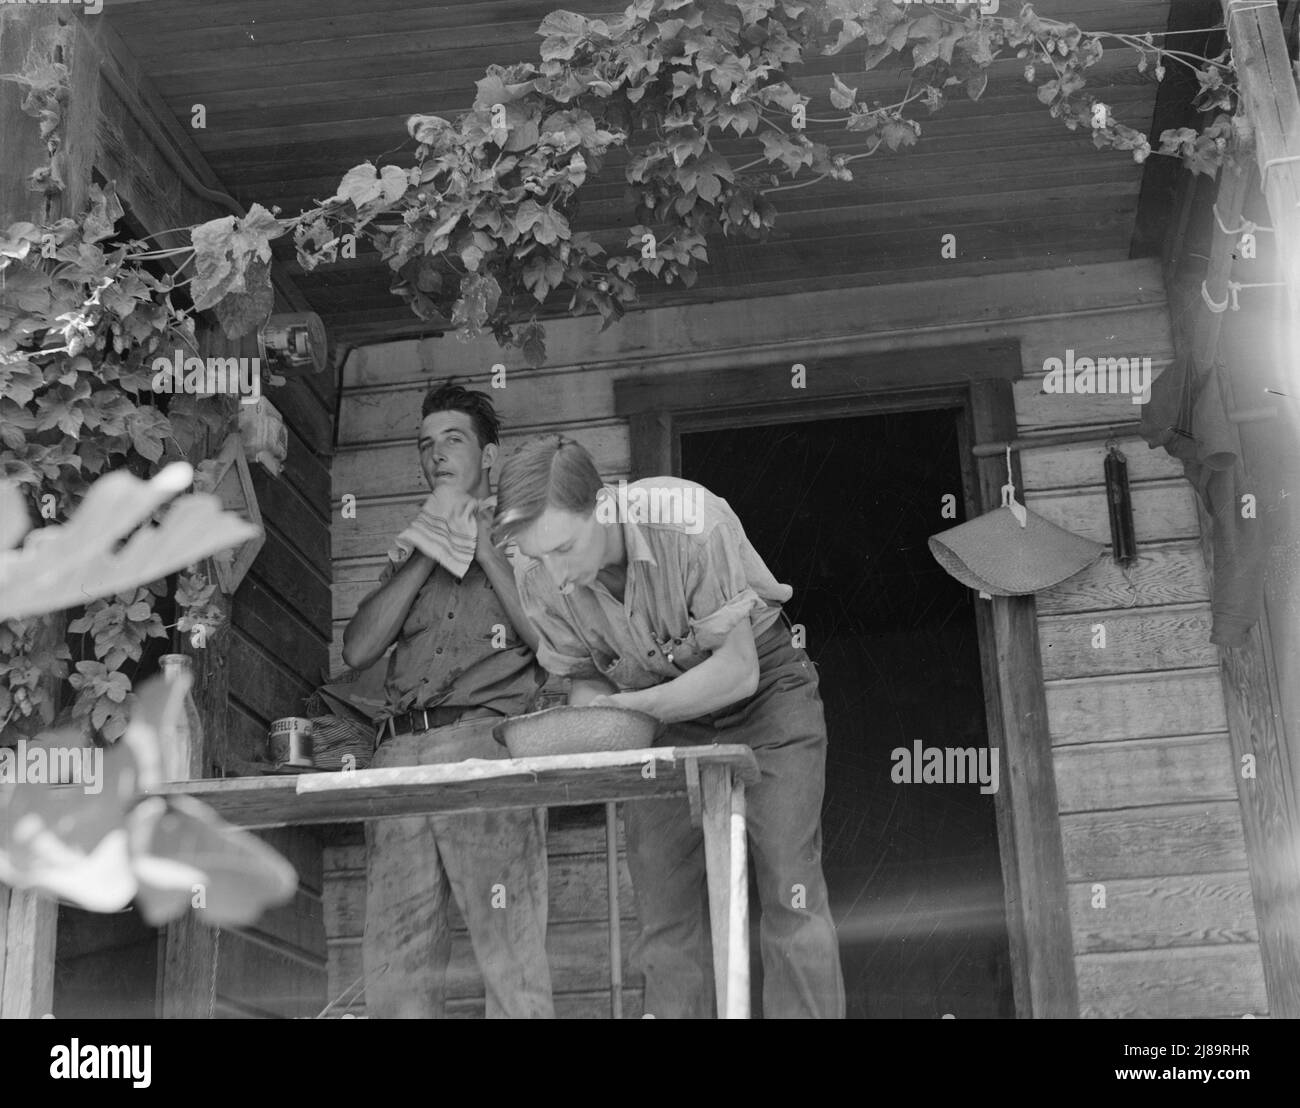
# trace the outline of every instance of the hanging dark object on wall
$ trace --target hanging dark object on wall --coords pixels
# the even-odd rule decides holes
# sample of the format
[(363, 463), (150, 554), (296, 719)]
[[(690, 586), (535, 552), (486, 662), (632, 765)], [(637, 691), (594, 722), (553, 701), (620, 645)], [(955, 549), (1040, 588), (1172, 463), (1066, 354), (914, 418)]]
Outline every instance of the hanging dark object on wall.
[(1107, 454), (1104, 464), (1105, 481), (1113, 558), (1118, 565), (1127, 566), (1137, 559), (1137, 550), (1127, 458), (1112, 440), (1107, 443)]

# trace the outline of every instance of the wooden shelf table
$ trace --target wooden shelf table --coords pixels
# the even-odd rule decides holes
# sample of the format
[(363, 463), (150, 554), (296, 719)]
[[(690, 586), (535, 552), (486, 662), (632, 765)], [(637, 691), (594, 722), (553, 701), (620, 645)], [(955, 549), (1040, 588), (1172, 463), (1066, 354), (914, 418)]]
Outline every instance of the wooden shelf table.
[[(456, 763), (319, 773), (176, 782), (149, 790), (155, 795), (184, 794), (205, 802), (228, 822), (249, 829), (373, 820), (387, 817), (574, 805), (687, 796), (693, 824), (703, 828), (718, 1014), (723, 1018), (750, 1017), (747, 858), (744, 788), (760, 779), (753, 752), (747, 746), (718, 744), (496, 760), (473, 759)], [(611, 926), (617, 929), (616, 887), (611, 890)], [(616, 931), (611, 933), (611, 945), (616, 947)]]

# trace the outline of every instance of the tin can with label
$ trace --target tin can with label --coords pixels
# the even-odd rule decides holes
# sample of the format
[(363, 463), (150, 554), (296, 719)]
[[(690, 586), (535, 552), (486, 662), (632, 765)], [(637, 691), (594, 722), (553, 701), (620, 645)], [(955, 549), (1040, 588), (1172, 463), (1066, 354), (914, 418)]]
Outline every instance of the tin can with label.
[(284, 717), (271, 722), (269, 741), (269, 752), (271, 761), (278, 765), (289, 765), (303, 767), (314, 767), (313, 752), (313, 725), (310, 719), (299, 717)]

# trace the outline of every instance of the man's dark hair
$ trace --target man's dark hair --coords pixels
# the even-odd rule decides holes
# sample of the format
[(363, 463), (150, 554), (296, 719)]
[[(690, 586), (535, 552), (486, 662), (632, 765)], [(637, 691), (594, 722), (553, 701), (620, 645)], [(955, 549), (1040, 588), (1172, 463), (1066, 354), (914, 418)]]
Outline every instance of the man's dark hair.
[(470, 415), (480, 449), (489, 443), (499, 444), (500, 421), (490, 397), (483, 393), (469, 390), (455, 384), (442, 384), (431, 388), (422, 402), (421, 421), (433, 412), (450, 411), (459, 411)]

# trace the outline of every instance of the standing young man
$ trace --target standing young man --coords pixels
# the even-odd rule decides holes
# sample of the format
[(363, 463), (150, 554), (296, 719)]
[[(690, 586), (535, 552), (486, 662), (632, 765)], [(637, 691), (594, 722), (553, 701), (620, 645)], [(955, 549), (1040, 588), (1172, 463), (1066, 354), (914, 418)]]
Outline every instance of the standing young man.
[[(793, 591), (773, 578), (726, 502), (697, 484), (672, 477), (646, 478), (618, 491), (603, 485), (590, 455), (572, 440), (553, 435), (524, 444), (503, 466), (498, 488), (497, 533), (514, 539), (523, 557), (515, 562), (520, 599), (539, 637), (538, 658), (547, 671), (572, 678), (571, 704), (601, 703), (643, 710), (668, 723), (661, 744), (744, 743), (752, 747), (763, 779), (746, 794), (748, 826), (761, 903), (761, 948), (764, 971), (763, 1013), (768, 1017), (844, 1018), (845, 1001), (835, 933), (821, 861), (820, 811), (824, 787), (826, 733), (816, 671), (804, 650), (795, 647), (781, 607)], [(691, 826), (685, 799), (628, 803), (625, 807), (628, 855), (642, 931), (636, 955), (646, 977), (646, 1013), (659, 1017), (706, 1017), (713, 1012), (702, 832)]]
[[(372, 768), (507, 757), (490, 730), (501, 717), (526, 713), (546, 675), (535, 658), (536, 637), (522, 613), (509, 560), (490, 541), (490, 472), (499, 448), (497, 415), (487, 395), (447, 385), (430, 390), (423, 403), (418, 447), (423, 474), (432, 491), (409, 528), (400, 535), (377, 588), (362, 603), (344, 633), (344, 660), (356, 669), (370, 666), (396, 641), (387, 672), (387, 707)], [(363, 954), (368, 1012), (375, 1017), (443, 1018), (451, 939), (447, 917), (452, 893), (466, 922), (485, 984), (487, 1017), (553, 1018), (551, 984), (545, 949), (547, 894), (544, 808), (533, 811), (473, 813), (440, 817), (402, 817), (367, 822), (368, 874)]]

